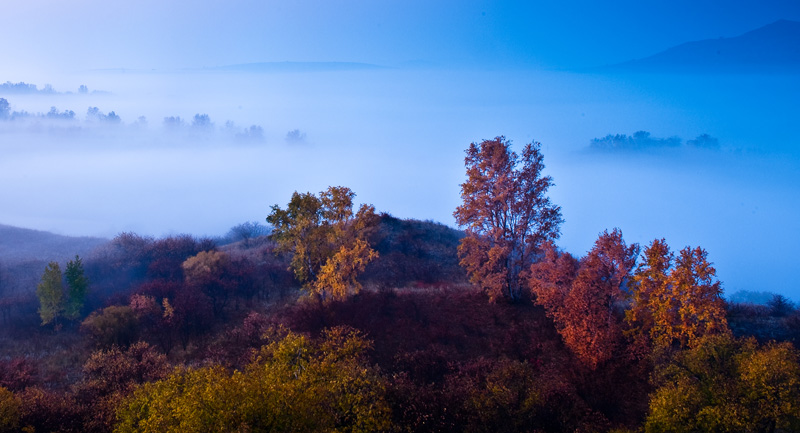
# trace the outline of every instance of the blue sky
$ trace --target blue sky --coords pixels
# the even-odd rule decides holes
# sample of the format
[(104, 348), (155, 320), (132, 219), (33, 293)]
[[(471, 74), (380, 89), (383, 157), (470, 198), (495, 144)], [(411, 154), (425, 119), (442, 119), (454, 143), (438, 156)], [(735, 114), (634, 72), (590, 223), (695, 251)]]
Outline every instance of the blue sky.
[(25, 73), (46, 69), (61, 73), (85, 69), (122, 67), (135, 69), (198, 67), (262, 61), (351, 61), (392, 65), (419, 61), (445, 65), (581, 67), (606, 64), (642, 57), (688, 40), (733, 36), (780, 19), (800, 20), (800, 1), (751, 0), (595, 1), (580, 0), (516, 2), (512, 1), (365, 1), (343, 0), (319, 1), (254, 1), (72, 0), (5, 0), (0, 24), (6, 39), (0, 73), (21, 78)]

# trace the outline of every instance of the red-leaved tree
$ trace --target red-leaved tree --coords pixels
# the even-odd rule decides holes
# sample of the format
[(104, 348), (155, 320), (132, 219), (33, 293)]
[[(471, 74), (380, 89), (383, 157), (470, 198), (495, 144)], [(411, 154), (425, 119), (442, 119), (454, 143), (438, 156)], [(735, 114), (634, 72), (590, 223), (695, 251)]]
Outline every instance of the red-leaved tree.
[(532, 266), (531, 289), (536, 297), (536, 302), (542, 305), (555, 324), (565, 343), (585, 365), (593, 369), (614, 356), (622, 339), (623, 309), (631, 272), (635, 264), (639, 249), (637, 244), (626, 245), (619, 230), (615, 229), (610, 233), (606, 231), (601, 234), (591, 251), (577, 265), (574, 259), (566, 253), (558, 253), (553, 245), (548, 244), (544, 260)]
[(553, 183), (551, 176), (542, 176), (544, 166), (540, 143), (534, 142), (526, 145), (520, 155), (511, 150), (511, 143), (501, 136), (494, 139), (471, 144), (466, 152), (467, 181), (460, 186), (463, 203), (454, 213), (457, 223), (466, 228), (467, 236), (463, 238), (459, 247), (460, 262), (469, 274), (472, 282), (487, 291), (493, 300), (504, 296), (513, 301), (519, 300), (525, 287), (530, 266), (540, 254), (542, 243), (559, 238), (559, 226), (562, 221), (560, 207), (552, 204), (546, 192)]

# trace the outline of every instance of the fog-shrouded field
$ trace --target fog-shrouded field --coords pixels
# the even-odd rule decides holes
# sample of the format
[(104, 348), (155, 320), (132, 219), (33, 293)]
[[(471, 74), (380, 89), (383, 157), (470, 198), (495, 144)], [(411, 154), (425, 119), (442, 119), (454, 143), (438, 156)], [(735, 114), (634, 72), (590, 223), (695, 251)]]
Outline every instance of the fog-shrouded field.
[(550, 198), (563, 208), (561, 248), (584, 255), (602, 230), (620, 227), (629, 242), (647, 243), (663, 236), (675, 250), (691, 245), (707, 249), (727, 292), (747, 290), (780, 292), (797, 300), (800, 290), (794, 278), (793, 246), (800, 244), (800, 151), (797, 147), (800, 82), (794, 74), (637, 74), (598, 70), (576, 72), (517, 69), (415, 67), (393, 68), (364, 65), (303, 65), (286, 70), (93, 71), (25, 81), (53, 85), (54, 93), (7, 93), (8, 117), (0, 122), (0, 223), (73, 235), (112, 236), (124, 230), (153, 235), (176, 233), (215, 235), (242, 221), (263, 221), (273, 204), (285, 205), (294, 190), (318, 192), (332, 185), (346, 185), (358, 194), (357, 199), (396, 216), (430, 219), (454, 226), (453, 211), (460, 202), (460, 184), (464, 179), (464, 151), (470, 142), (505, 135), (519, 147), (532, 140), (541, 141), (548, 173), (555, 178)]

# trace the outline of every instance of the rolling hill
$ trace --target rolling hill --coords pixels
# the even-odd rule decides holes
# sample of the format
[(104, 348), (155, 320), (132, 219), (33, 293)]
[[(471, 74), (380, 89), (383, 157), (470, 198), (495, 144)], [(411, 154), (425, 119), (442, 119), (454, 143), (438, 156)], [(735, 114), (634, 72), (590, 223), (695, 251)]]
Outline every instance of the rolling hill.
[(703, 40), (684, 43), (648, 57), (611, 66), (612, 69), (630, 70), (645, 72), (721, 72), (744, 73), (777, 72), (796, 73), (800, 72), (800, 22), (780, 20), (773, 23), (735, 37)]
[(83, 256), (88, 255), (92, 250), (108, 241), (107, 239), (90, 237), (76, 237), (64, 236), (42, 231), (21, 228), (0, 224), (0, 261), (7, 262), (29, 261), (34, 260), (40, 261), (61, 260), (73, 257), (77, 254)]

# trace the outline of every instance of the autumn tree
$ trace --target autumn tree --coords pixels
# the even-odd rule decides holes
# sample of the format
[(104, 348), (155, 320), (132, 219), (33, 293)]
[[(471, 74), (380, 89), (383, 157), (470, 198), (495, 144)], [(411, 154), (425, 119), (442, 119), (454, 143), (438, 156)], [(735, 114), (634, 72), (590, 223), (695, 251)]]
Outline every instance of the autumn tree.
[(72, 393), (35, 386), (27, 388), (16, 394), (21, 403), (19, 407), (19, 424), (22, 428), (14, 432), (82, 432), (87, 431), (85, 427), (85, 409), (79, 405)]
[(707, 259), (707, 252), (701, 248), (684, 247), (676, 258), (663, 238), (652, 242), (643, 252), (643, 261), (637, 269), (634, 277), (633, 300), (627, 319), (657, 347), (669, 347), (674, 345), (685, 347), (694, 345), (699, 338), (708, 334), (728, 332), (724, 303), (721, 297), (721, 284), (716, 278), (716, 271)]
[(378, 432), (391, 430), (390, 409), (386, 399), (386, 385), (378, 370), (367, 362), (365, 355), (371, 344), (357, 331), (341, 328), (325, 331), (321, 339), (315, 340), (289, 332), (272, 332), (276, 335), (282, 335), (263, 347), (245, 370), (230, 373), (218, 366), (179, 371), (162, 380), (141, 386), (117, 410), (117, 432), (155, 432), (172, 431), (195, 432), (221, 431)]
[(89, 315), (81, 324), (81, 330), (90, 336), (91, 339), (100, 347), (107, 347), (118, 346), (127, 347), (138, 339), (138, 332), (137, 319), (135, 314), (131, 307), (125, 306), (112, 305), (101, 310), (96, 311)]
[(691, 345), (700, 336), (713, 333), (728, 332), (724, 303), (722, 296), (721, 284), (716, 278), (716, 270), (707, 259), (707, 252), (699, 247), (693, 248), (687, 247), (681, 250), (676, 260), (676, 265), (671, 275), (673, 290), (679, 304), (678, 317), (679, 326), (677, 338), (684, 345)]
[(644, 431), (650, 433), (671, 432), (757, 432), (800, 431), (800, 369), (797, 352), (790, 343), (770, 344), (761, 347), (752, 339), (738, 341), (727, 334), (702, 336), (694, 347), (678, 352), (669, 364), (657, 370), (654, 379), (658, 387), (650, 401), (650, 408)]
[(18, 431), (19, 423), (21, 401), (12, 392), (1, 386), (0, 387), (0, 431), (1, 433)]
[(50, 262), (47, 266), (41, 278), (41, 282), (38, 284), (36, 293), (40, 303), (39, 314), (42, 321), (42, 325), (46, 325), (50, 323), (55, 323), (62, 314), (64, 309), (64, 290), (62, 282), (62, 273), (58, 262)]
[(274, 226), (273, 237), (279, 245), (278, 250), (292, 253), (291, 268), (307, 290), (320, 295), (323, 299), (327, 297), (342, 298), (361, 289), (356, 279), (370, 261), (377, 257), (377, 253), (366, 243), (368, 232), (377, 222), (374, 206), (363, 204), (354, 213), (353, 206), (354, 193), (347, 187), (331, 187), (317, 195), (309, 193), (294, 193), (286, 209), (274, 205), (267, 221)]
[(544, 260), (531, 266), (531, 289), (536, 297), (536, 302), (543, 306), (554, 322), (565, 343), (583, 363), (593, 369), (610, 358), (615, 354), (623, 336), (624, 307), (630, 282), (630, 273), (635, 265), (638, 248), (637, 244), (627, 245), (623, 240), (621, 231), (615, 229), (610, 233), (606, 231), (601, 234), (591, 251), (578, 263), (567, 254), (557, 252), (552, 244), (547, 245)]
[(232, 270), (230, 257), (225, 253), (217, 251), (203, 251), (188, 259), (181, 265), (188, 285), (195, 287), (202, 291), (211, 301), (215, 315), (219, 316), (229, 301), (235, 288), (233, 281), (226, 277)]
[(467, 181), (461, 185), (462, 204), (453, 212), (457, 223), (466, 229), (467, 236), (463, 238), (458, 250), (462, 265), (467, 271), (472, 282), (487, 291), (493, 300), (504, 296), (513, 301), (519, 300), (526, 285), (526, 280), (530, 266), (541, 254), (540, 248), (544, 242), (559, 238), (559, 226), (563, 221), (559, 207), (552, 204), (546, 192), (553, 183), (551, 176), (542, 176), (544, 166), (540, 143), (532, 142), (524, 147), (521, 156), (511, 150), (511, 142), (501, 136), (494, 139), (470, 144), (465, 160)]
[(84, 380), (75, 386), (75, 395), (90, 408), (91, 416), (86, 422), (87, 431), (111, 431), (114, 421), (114, 414), (118, 405), (138, 384), (158, 380), (168, 375), (172, 371), (165, 355), (159, 353), (145, 342), (139, 342), (122, 351), (118, 346), (114, 346), (107, 350), (100, 350), (92, 353), (83, 367)]
[(155, 341), (165, 353), (169, 353), (174, 344), (176, 330), (175, 329), (175, 317), (174, 310), (169, 302), (168, 298), (164, 297), (157, 300), (153, 296), (149, 296), (140, 294), (135, 294), (131, 296), (129, 305), (136, 318), (141, 334)]
[(351, 293), (356, 293), (361, 290), (361, 285), (356, 279), (364, 271), (368, 263), (378, 257), (378, 253), (370, 247), (364, 239), (356, 239), (351, 247), (342, 246), (322, 267), (313, 287), (316, 292), (323, 293), (328, 290), (334, 298), (342, 299)]

